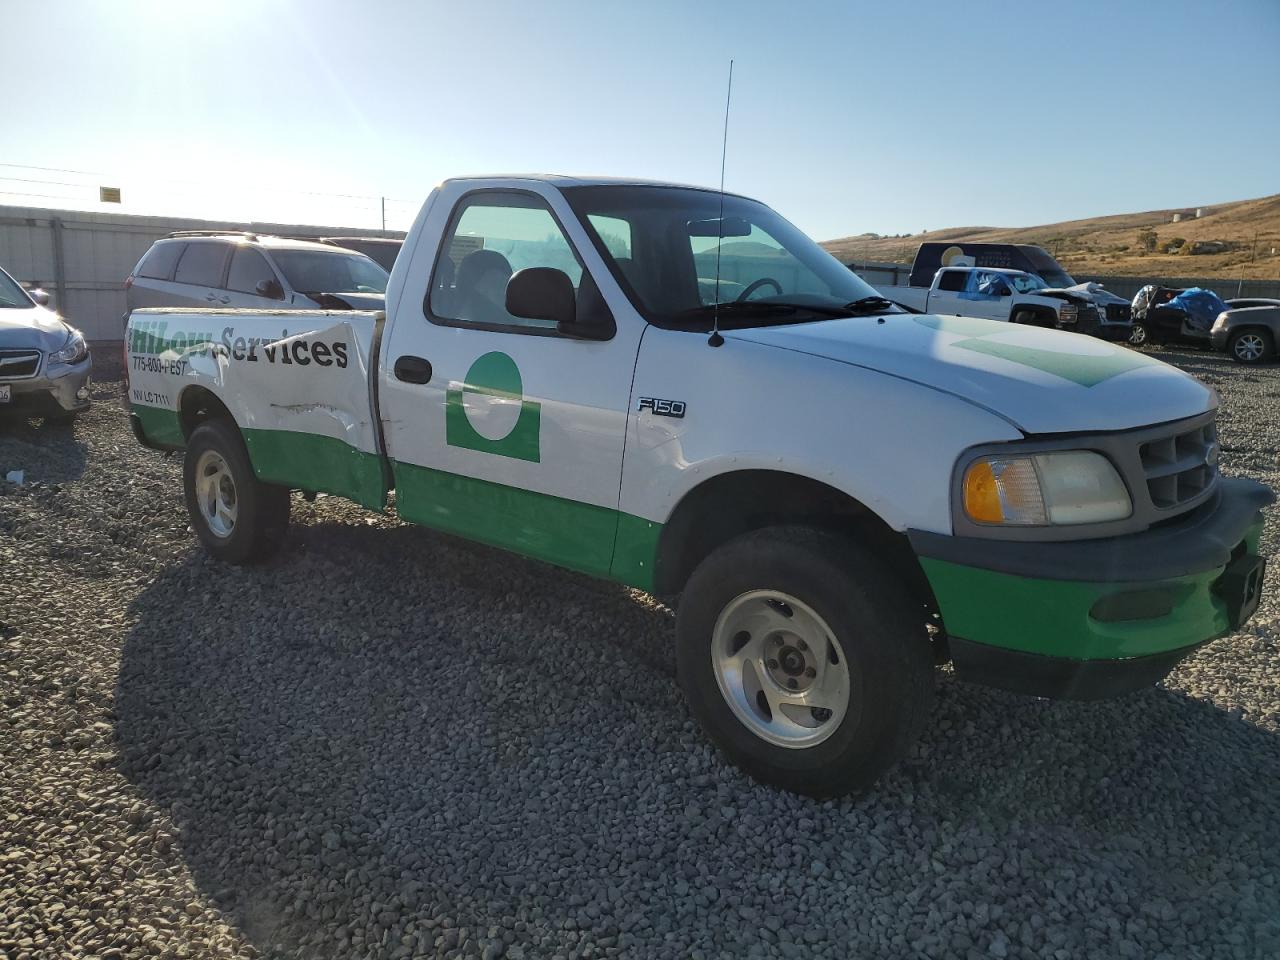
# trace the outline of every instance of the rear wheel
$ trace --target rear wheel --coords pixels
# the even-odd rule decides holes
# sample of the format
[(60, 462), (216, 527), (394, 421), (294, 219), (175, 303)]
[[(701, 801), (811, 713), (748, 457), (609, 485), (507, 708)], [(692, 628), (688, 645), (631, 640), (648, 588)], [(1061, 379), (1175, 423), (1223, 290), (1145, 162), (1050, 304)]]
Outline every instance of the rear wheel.
[(1145, 324), (1140, 321), (1134, 321), (1131, 326), (1131, 329), (1128, 341), (1130, 345), (1140, 347), (1146, 345), (1148, 341), (1148, 331)]
[(241, 564), (264, 560), (278, 550), (288, 525), (290, 506), (288, 489), (259, 481), (254, 473), (241, 437), (234, 425), (224, 420), (211, 420), (196, 428), (187, 445), (184, 466), (185, 500), (193, 528), (210, 554), (222, 561)]
[(1269, 333), (1264, 330), (1244, 330), (1233, 333), (1227, 345), (1228, 352), (1237, 362), (1250, 365), (1259, 363), (1274, 353), (1274, 346)]
[(761, 781), (813, 796), (833, 796), (866, 787), (905, 753), (923, 727), (933, 700), (933, 663), (922, 611), (899, 582), (854, 543), (818, 530), (782, 526), (746, 535), (717, 550), (696, 569), (682, 597), (677, 618), (677, 654), (680, 679), (691, 709), (711, 738), (734, 763)]

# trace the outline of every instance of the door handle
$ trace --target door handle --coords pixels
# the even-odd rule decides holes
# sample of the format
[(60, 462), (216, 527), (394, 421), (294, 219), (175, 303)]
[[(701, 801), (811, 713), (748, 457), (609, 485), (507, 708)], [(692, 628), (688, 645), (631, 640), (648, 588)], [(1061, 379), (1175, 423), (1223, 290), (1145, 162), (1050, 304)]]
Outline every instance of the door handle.
[(229, 304), (231, 298), (227, 295), (223, 295), (218, 298), (221, 303), (225, 304)]
[(215, 294), (209, 293), (211, 294), (207, 294), (206, 299), (209, 302), (216, 302), (218, 298)]
[(404, 382), (419, 384), (424, 384), (430, 382), (433, 372), (430, 362), (423, 358), (411, 355), (405, 355), (398, 358), (394, 364), (393, 371), (396, 378)]

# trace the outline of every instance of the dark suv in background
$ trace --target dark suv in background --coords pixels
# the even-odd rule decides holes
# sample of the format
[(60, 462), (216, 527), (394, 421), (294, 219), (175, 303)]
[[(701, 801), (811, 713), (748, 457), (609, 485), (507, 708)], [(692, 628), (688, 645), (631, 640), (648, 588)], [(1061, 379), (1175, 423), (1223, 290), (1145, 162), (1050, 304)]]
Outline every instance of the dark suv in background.
[(1245, 364), (1254, 364), (1280, 358), (1280, 299), (1252, 298), (1241, 298), (1225, 301), (1230, 309), (1219, 314), (1211, 330), (1210, 336), (1214, 349), (1227, 352), (1236, 361)]
[(180, 232), (155, 242), (135, 267), (125, 283), (127, 311), (144, 307), (183, 307), (273, 309), (383, 309), (389, 273), (365, 254), (323, 243), (248, 233), (202, 232)]

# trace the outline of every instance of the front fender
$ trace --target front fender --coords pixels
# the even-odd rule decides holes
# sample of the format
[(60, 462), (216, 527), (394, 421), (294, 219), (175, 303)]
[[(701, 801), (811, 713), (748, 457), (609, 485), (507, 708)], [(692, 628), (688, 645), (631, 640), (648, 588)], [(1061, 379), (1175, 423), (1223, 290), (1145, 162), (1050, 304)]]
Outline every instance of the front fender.
[[(973, 444), (1021, 439), (1022, 433), (1004, 418), (953, 395), (902, 378), (798, 352), (731, 338), (721, 348), (706, 347), (706, 335), (650, 328), (645, 334), (634, 380), (620, 499), (622, 511), (658, 523), (665, 522), (682, 498), (699, 485), (719, 475), (742, 470), (771, 470), (807, 477), (847, 494), (873, 512), (893, 530), (921, 529), (951, 533), (950, 477), (959, 454)], [(664, 417), (637, 408), (640, 396), (684, 401), (683, 418)]]

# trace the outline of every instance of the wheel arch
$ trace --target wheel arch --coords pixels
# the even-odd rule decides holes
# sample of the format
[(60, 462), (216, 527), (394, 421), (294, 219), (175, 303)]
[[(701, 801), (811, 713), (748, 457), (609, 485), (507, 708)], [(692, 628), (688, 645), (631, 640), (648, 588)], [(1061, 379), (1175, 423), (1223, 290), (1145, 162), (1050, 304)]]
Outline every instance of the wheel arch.
[(238, 430), (239, 426), (234, 416), (226, 405), (213, 391), (202, 385), (192, 385), (185, 388), (179, 395), (178, 412), (179, 422), (184, 439), (188, 441), (195, 430), (203, 423), (212, 419), (222, 419), (230, 422)]
[(1054, 309), (1044, 304), (1025, 303), (1014, 305), (1011, 310), (1009, 321), (1015, 323), (1020, 322), (1016, 319), (1019, 315), (1028, 314), (1031, 318), (1031, 322), (1024, 325), (1041, 326), (1055, 326), (1058, 320), (1058, 314)]
[(746, 469), (722, 473), (701, 482), (682, 497), (663, 526), (658, 541), (654, 573), (655, 593), (679, 594), (697, 565), (718, 547), (743, 534), (776, 525), (807, 525), (838, 532), (869, 548), (898, 574), (905, 586), (933, 613), (937, 605), (924, 573), (905, 535), (891, 528), (877, 513), (848, 493), (805, 475), (765, 469)]
[(1243, 333), (1257, 333), (1262, 335), (1266, 340), (1270, 340), (1273, 350), (1280, 346), (1280, 329), (1273, 328), (1270, 324), (1259, 322), (1252, 322), (1247, 324), (1233, 325), (1230, 329), (1228, 335), (1228, 344)]

